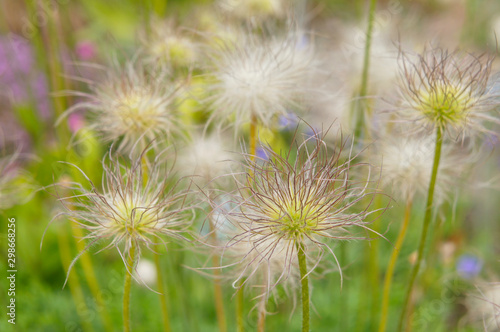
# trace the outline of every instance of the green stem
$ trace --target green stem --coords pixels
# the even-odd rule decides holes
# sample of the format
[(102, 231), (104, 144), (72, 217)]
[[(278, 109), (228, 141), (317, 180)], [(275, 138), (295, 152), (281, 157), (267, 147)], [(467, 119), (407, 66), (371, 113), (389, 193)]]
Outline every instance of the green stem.
[(359, 106), (356, 108), (357, 112), (357, 119), (355, 131), (355, 139), (361, 137), (365, 125), (364, 123), (366, 104), (365, 98), (367, 95), (368, 90), (368, 86), (370, 58), (370, 52), (372, 39), (374, 19), (377, 0), (371, 0), (370, 5), (368, 19), (368, 27), (367, 27), (365, 44), (363, 66), (360, 91), (358, 101), (355, 103)]
[[(370, 301), (368, 302), (371, 306), (370, 311), (370, 330), (374, 330), (379, 310), (380, 282), (379, 253), (379, 238), (375, 238), (370, 240), (367, 247), (368, 251), (368, 284), (370, 291)], [(380, 219), (376, 219), (372, 225), (372, 230), (377, 233), (379, 233), (380, 223)], [(375, 199), (375, 209), (379, 209), (382, 202), (382, 195), (378, 195)]]
[[(82, 312), (89, 312), (87, 307), (82, 289), (78, 275), (74, 273), (70, 273), (68, 276), (68, 283), (72, 297), (76, 307), (77, 313), (81, 320), (84, 331), (93, 331), (92, 325), (90, 323), (88, 319), (82, 316)], [(71, 263), (70, 251), (70, 242), (66, 233), (66, 229), (63, 229), (58, 232), (58, 239), (59, 251), (62, 263), (65, 270), (68, 271), (69, 267)]]
[(411, 273), (405, 300), (398, 327), (398, 331), (403, 331), (404, 324), (407, 318), (407, 313), (411, 298), (413, 287), (423, 259), (423, 254), (425, 247), (426, 240), (429, 227), (432, 217), (432, 209), (435, 187), (438, 171), (441, 154), (442, 142), (442, 128), (437, 127), (436, 134), (436, 141), (434, 159), (432, 172), (428, 192), (425, 214), (423, 224), (423, 228), (418, 250), (416, 264), (415, 264)]
[(259, 332), (263, 332), (265, 331), (266, 311), (265, 306), (266, 308), (266, 295), (264, 294), (263, 293), (259, 308), (258, 328), (257, 331)]
[(154, 254), (154, 258), (156, 267), (158, 286), (162, 315), (164, 331), (166, 332), (170, 332), (171, 330), (168, 308), (166, 296), (166, 290), (164, 285), (163, 270), (161, 266), (160, 259), (160, 254)]
[(301, 285), (302, 307), (302, 312), (303, 316), (302, 325), (302, 332), (309, 332), (310, 326), (310, 307), (309, 309), (310, 304), (309, 285), (307, 273), (307, 269), (306, 258), (303, 248), (303, 244), (297, 242), (297, 251), (299, 267), (301, 278)]
[(237, 326), (237, 332), (244, 332), (244, 321), (243, 317), (244, 297), (244, 292), (243, 294), (244, 286), (244, 280), (242, 280), (240, 284), (240, 286), (237, 292), (236, 312), (237, 318), (236, 316)]
[[(220, 277), (221, 271), (215, 267), (219, 267), (219, 255), (214, 255), (212, 259), (214, 270), (213, 269), (214, 277), (214, 298), (216, 310), (216, 314), (219, 327), (219, 332), (226, 332), (227, 329), (224, 306), (224, 302), (221, 284), (220, 281)], [(210, 229), (211, 239), (214, 245), (218, 244), (217, 243), (215, 228), (212, 222), (210, 222)]]
[(412, 203), (412, 199), (408, 199), (406, 206), (403, 224), (400, 231), (390, 258), (389, 264), (386, 273), (384, 281), (383, 295), (382, 304), (381, 315), (381, 319), (378, 332), (384, 332), (386, 328), (387, 323), (387, 319), (389, 304), (389, 297), (392, 280), (393, 275), (396, 262), (401, 248), (405, 238), (409, 223), (411, 211)]
[(106, 331), (111, 331), (114, 329), (113, 325), (106, 308), (105, 304), (102, 299), (100, 288), (91, 259), (89, 253), (85, 251), (86, 243), (85, 245), (84, 236), (82, 230), (75, 222), (71, 222), (71, 226), (77, 249), (82, 254), (79, 260), (81, 263), (86, 281), (96, 302), (98, 311), (101, 318), (105, 327)]
[[(349, 286), (346, 284), (342, 286), (341, 292), (339, 298), (340, 303), (339, 308), (340, 308), (339, 312), (340, 316), (339, 318), (340, 324), (340, 331), (348, 331), (349, 305), (349, 294), (348, 292)], [(349, 257), (348, 251), (347, 242), (340, 242), (340, 262), (347, 262)]]
[(123, 303), (123, 320), (124, 332), (130, 332), (130, 293), (131, 289), (132, 275), (134, 267), (135, 259), (135, 244), (132, 242), (129, 256), (127, 262), (127, 268), (125, 272), (126, 273), (125, 278), (124, 288)]

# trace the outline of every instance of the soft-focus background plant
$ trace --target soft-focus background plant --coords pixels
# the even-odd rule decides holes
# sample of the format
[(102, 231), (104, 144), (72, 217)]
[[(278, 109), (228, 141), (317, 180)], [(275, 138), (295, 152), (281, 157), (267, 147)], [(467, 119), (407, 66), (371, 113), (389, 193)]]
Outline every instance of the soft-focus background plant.
[[(436, 47), (489, 57), (493, 71), (487, 85), (492, 111), (498, 111), (500, 88), (497, 38), (500, 33), (500, 2), (491, 0), (294, 0), (215, 1), (203, 0), (52, 0), (0, 0), (0, 254), (1, 331), (95, 331), (122, 330), (123, 262), (116, 250), (91, 249), (73, 267), (64, 286), (70, 262), (83, 250), (81, 239), (86, 234), (66, 217), (52, 219), (64, 208), (57, 199), (68, 196), (66, 182), (86, 183), (82, 172), (100, 188), (104, 171), (101, 162), (117, 136), (128, 138), (111, 147), (131, 155), (149, 145), (166, 148), (177, 178), (194, 175), (190, 190), (200, 189), (187, 242), (169, 241), (166, 248), (158, 249), (172, 331), (220, 331), (214, 299), (212, 257), (205, 255), (212, 247), (209, 233), (211, 193), (229, 185), (227, 179), (218, 175), (241, 171), (237, 165), (254, 141), (258, 159), (269, 158), (259, 144), (268, 144), (275, 152), (287, 151), (295, 135), (314, 135), (314, 131), (331, 130), (326, 138), (333, 147), (343, 144), (336, 135), (340, 127), (354, 158), (371, 164), (381, 193), (371, 205), (386, 211), (369, 225), (376, 232), (363, 234), (371, 241), (342, 240), (331, 244), (339, 263), (330, 255), (311, 275), (311, 331), (376, 331), (379, 325), (384, 275), (410, 199), (412, 211), (407, 233), (394, 270), (389, 303), (387, 331), (396, 331), (419, 241), (425, 209), (425, 194), (432, 163), (434, 141), (428, 137), (405, 137), (419, 128), (406, 128), (399, 137), (393, 127), (398, 125), (395, 106), (400, 95), (402, 53), (417, 54)], [(416, 331), (498, 331), (500, 265), (498, 260), (500, 227), (498, 127), (489, 121), (479, 136), (459, 138), (444, 146), (437, 187), (437, 197), (424, 260), (413, 294), (409, 328)], [(131, 293), (132, 331), (159, 331), (163, 324), (158, 288), (156, 253), (142, 249)], [(266, 331), (298, 331), (301, 325), (298, 283), (291, 283), (277, 289), (267, 307)], [(16, 326), (6, 323), (7, 278), (7, 219), (16, 218), (17, 234)], [(227, 331), (236, 331), (236, 291), (223, 268), (221, 283)], [(151, 118), (137, 117), (133, 133), (103, 110), (118, 105), (141, 110)], [(255, 330), (259, 314), (251, 290), (247, 288), (243, 310), (245, 330)], [(409, 168), (406, 178), (397, 174), (401, 158), (416, 158), (425, 175)], [(368, 67), (364, 64), (370, 3), (374, 4)], [(250, 80), (260, 99), (256, 104), (238, 84), (240, 77)], [(205, 248), (195, 241), (197, 237), (204, 237)], [(248, 77), (261, 69), (264, 74)], [(162, 109), (151, 116), (151, 108)]]

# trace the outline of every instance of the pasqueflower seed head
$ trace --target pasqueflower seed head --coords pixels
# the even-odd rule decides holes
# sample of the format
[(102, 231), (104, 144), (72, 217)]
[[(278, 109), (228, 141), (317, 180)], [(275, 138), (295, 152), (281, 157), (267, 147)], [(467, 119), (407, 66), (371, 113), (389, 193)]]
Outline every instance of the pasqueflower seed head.
[(168, 68), (172, 68), (176, 69), (186, 67), (191, 67), (196, 61), (199, 55), (197, 44), (179, 28), (175, 28), (173, 21), (162, 21), (158, 19), (153, 19), (150, 27), (141, 39), (144, 47), (146, 61), (153, 64), (159, 64)]
[(91, 123), (90, 128), (98, 131), (106, 142), (117, 142), (119, 151), (130, 152), (137, 144), (140, 150), (146, 147), (150, 142), (157, 142), (169, 137), (173, 132), (178, 131), (178, 121), (176, 115), (176, 103), (179, 89), (177, 85), (170, 80), (166, 71), (148, 69), (138, 63), (128, 62), (123, 68), (108, 70), (106, 79), (90, 86), (92, 92), (84, 95), (88, 100), (78, 103), (65, 113), (70, 113), (78, 109), (87, 109), (91, 114)]
[(492, 59), (484, 56), (476, 56), (455, 52), (451, 53), (438, 49), (424, 52), (413, 60), (406, 54), (401, 54), (400, 91), (402, 99), (401, 109), (399, 113), (405, 121), (415, 122), (418, 129), (432, 129), (438, 127), (444, 132), (461, 137), (477, 132), (488, 132), (485, 122), (489, 121), (499, 123), (498, 119), (488, 113), (498, 106), (498, 98), (489, 86)]
[(239, 19), (246, 20), (263, 20), (271, 17), (280, 18), (286, 15), (286, 2), (282, 0), (219, 0), (217, 3), (218, 7), (225, 12), (234, 16)]
[[(373, 195), (368, 188), (371, 181), (367, 179), (356, 181), (351, 178), (351, 170), (363, 166), (369, 166), (364, 164), (351, 164), (353, 158), (349, 158), (345, 162), (341, 161), (340, 152), (332, 153), (320, 136), (316, 134), (299, 144), (296, 151), (290, 150), (284, 157), (268, 147), (264, 148), (268, 158), (264, 160), (252, 160), (249, 156), (247, 162), (248, 168), (246, 172), (234, 175), (236, 190), (229, 194), (229, 202), (235, 207), (221, 211), (225, 217), (238, 231), (227, 244), (227, 248), (244, 243), (249, 243), (247, 257), (258, 257), (240, 278), (256, 272), (260, 264), (269, 264), (278, 254), (283, 260), (281, 271), (271, 273), (279, 276), (272, 280), (268, 277), (266, 286), (270, 290), (279, 282), (290, 275), (298, 245), (302, 246), (311, 265), (310, 270), (315, 268), (326, 250), (334, 255), (328, 240), (362, 238), (351, 233), (355, 228), (368, 229), (366, 218), (370, 213), (367, 206), (360, 208), (366, 196)], [(213, 210), (218, 212), (219, 206), (214, 202)]]
[[(392, 189), (394, 199), (405, 201), (414, 197), (415, 194), (426, 194), (433, 166), (435, 139), (428, 136), (420, 135), (410, 135), (393, 133), (378, 141), (374, 146), (374, 150), (371, 156), (371, 161), (379, 160), (376, 162), (382, 165), (381, 183), (384, 187)], [(436, 197), (437, 201), (442, 202), (446, 198), (449, 191), (460, 177), (465, 168), (465, 153), (457, 151), (452, 144), (444, 144), (438, 171), (439, 173), (436, 184)]]
[(210, 100), (213, 111), (212, 118), (216, 117), (224, 121), (230, 120), (234, 121), (237, 128), (246, 123), (254, 116), (265, 126), (269, 126), (272, 119), (280, 115), (286, 115), (290, 108), (298, 108), (300, 99), (305, 95), (307, 88), (306, 82), (311, 72), (314, 60), (314, 55), (310, 45), (302, 45), (300, 34), (293, 34), (289, 37), (282, 39), (275, 38), (268, 40), (248, 35), (235, 45), (226, 45), (218, 52), (213, 55), (212, 81), (209, 87), (211, 94)]
[(228, 162), (234, 155), (230, 153), (230, 147), (226, 144), (228, 140), (224, 140), (220, 135), (213, 134), (205, 137), (194, 137), (192, 141), (186, 148), (184, 148), (179, 156), (178, 168), (180, 173), (189, 176), (194, 175), (196, 178), (201, 177), (201, 182), (208, 182), (215, 178), (223, 175), (230, 171), (230, 163)]
[(183, 235), (187, 232), (192, 219), (193, 205), (188, 201), (189, 191), (182, 188), (180, 182), (173, 179), (170, 169), (162, 159), (165, 155), (161, 154), (150, 163), (144, 156), (133, 161), (129, 167), (111, 154), (103, 162), (104, 173), (101, 191), (82, 173), (88, 181), (89, 190), (84, 184), (76, 183), (69, 183), (65, 191), (72, 190), (73, 194), (59, 199), (67, 210), (59, 214), (55, 217), (66, 216), (88, 232), (85, 237), (88, 241), (87, 249), (101, 242), (108, 243), (103, 250), (114, 246), (125, 261), (125, 256), (130, 255), (131, 248), (135, 247), (137, 251), (135, 257), (140, 257), (141, 247), (151, 248), (151, 245), (163, 243), (163, 236), (171, 238), (184, 239)]

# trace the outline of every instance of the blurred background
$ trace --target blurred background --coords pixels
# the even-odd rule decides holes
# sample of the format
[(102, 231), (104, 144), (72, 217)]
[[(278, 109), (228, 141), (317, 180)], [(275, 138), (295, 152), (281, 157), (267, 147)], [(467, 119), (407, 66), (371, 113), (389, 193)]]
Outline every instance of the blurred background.
[[(79, 131), (88, 120), (83, 109), (64, 117), (64, 112), (84, 98), (70, 91), (90, 92), (89, 83), (102, 78), (100, 70), (141, 53), (155, 52), (154, 36), (185, 38), (188, 42), (168, 51), (170, 60), (176, 64), (175, 75), (189, 91), (180, 110), (184, 122), (202, 127), (212, 112), (197, 99), (196, 84), (203, 80), (204, 68), (182, 62), (203, 62), (203, 53), (196, 48), (207, 43), (207, 36), (223, 31), (248, 20), (267, 20), (266, 29), (280, 29), (289, 15), (307, 34), (323, 64), (323, 74), (315, 81), (327, 91), (301, 116), (314, 128), (333, 121), (349, 134), (354, 126), (348, 110), (360, 86), (369, 2), (360, 0), (297, 0), (280, 4), (278, 0), (255, 0), (256, 14), (227, 11), (227, 1), (151, 0), (0, 0), (0, 249), (0, 290), (2, 309), (0, 331), (101, 331), (122, 329), (123, 263), (115, 250), (107, 250), (77, 262), (70, 274), (71, 287), (63, 287), (69, 263), (82, 249), (82, 231), (63, 217), (49, 224), (60, 208), (56, 191), (47, 187), (75, 174), (75, 170), (57, 162), (64, 160), (78, 165), (97, 184), (102, 176), (101, 160), (111, 145), (100, 141), (97, 134)], [(485, 138), (477, 164), (466, 185), (459, 186), (441, 208), (431, 233), (432, 254), (426, 262), (416, 294), (418, 305), (414, 310), (413, 331), (483, 331), (483, 320), (491, 322), (497, 312), (492, 304), (479, 298), (500, 302), (500, 289), (493, 284), (500, 280), (499, 255), (500, 251), (499, 176), (500, 159), (497, 137), (491, 135)], [(477, 53), (497, 54), (500, 31), (500, 1), (493, 0), (378, 0), (376, 7), (370, 63), (369, 95), (381, 97), (374, 102), (375, 108), (383, 108), (384, 96), (394, 95), (399, 49), (420, 51), (431, 45)], [(377, 329), (380, 304), (381, 280), (392, 249), (392, 242), (379, 239), (368, 244), (351, 241), (336, 246), (344, 275), (342, 290), (338, 270), (313, 278), (312, 331), (373, 331)], [(210, 277), (186, 267), (200, 267), (204, 261), (203, 255), (185, 250), (173, 242), (163, 260), (171, 321), (173, 331), (218, 331)], [(395, 272), (391, 296), (388, 332), (395, 329), (409, 271), (420, 234), (424, 200), (420, 198), (415, 201), (413, 220)], [(134, 284), (132, 291), (132, 322), (136, 331), (160, 331), (161, 311), (157, 295), (142, 285)], [(7, 289), (7, 218), (16, 218), (16, 325), (8, 324), (6, 317)], [(282, 294), (282, 299), (276, 304), (271, 300), (266, 327), (268, 331), (299, 331), (300, 313), (291, 297)], [(390, 240), (396, 239), (404, 204), (396, 201), (375, 226)], [(229, 281), (223, 285), (228, 331), (235, 331), (234, 290)], [(145, 252), (138, 268), (154, 290), (157, 282), (153, 257)], [(93, 265), (108, 323), (102, 317), (103, 308), (97, 304), (85, 274), (86, 264)], [(285, 146), (292, 136), (285, 123), (278, 131), (262, 132), (275, 146)], [(247, 330), (255, 330), (257, 315), (250, 301), (245, 304)], [(379, 254), (375, 258), (366, 253), (365, 246), (376, 246)], [(490, 324), (488, 331), (499, 331), (498, 325)], [(494, 72), (500, 66), (496, 59), (493, 63)], [(229, 150), (238, 151), (237, 141)], [(284, 10), (293, 2), (291, 11)], [(153, 31), (160, 24), (163, 30)], [(248, 136), (246, 127), (241, 135)]]

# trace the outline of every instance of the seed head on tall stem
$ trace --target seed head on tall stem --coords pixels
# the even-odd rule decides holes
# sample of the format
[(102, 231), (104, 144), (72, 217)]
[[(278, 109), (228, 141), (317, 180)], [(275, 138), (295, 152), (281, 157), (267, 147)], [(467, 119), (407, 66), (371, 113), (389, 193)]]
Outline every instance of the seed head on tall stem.
[(164, 139), (172, 137), (172, 133), (179, 133), (181, 128), (177, 113), (177, 108), (179, 100), (179, 84), (172, 80), (168, 71), (160, 67), (152, 68), (144, 65), (138, 60), (127, 62), (122, 68), (117, 63), (110, 69), (106, 68), (106, 77), (101, 81), (89, 83), (91, 93), (69, 92), (86, 99), (68, 109), (64, 115), (69, 114), (77, 110), (85, 110), (89, 112), (89, 128), (98, 132), (104, 141), (115, 143), (119, 152), (140, 151), (150, 144), (156, 145)]
[[(185, 239), (193, 216), (194, 205), (189, 200), (189, 190), (182, 187), (181, 183), (173, 177), (172, 169), (166, 165), (164, 153), (159, 153), (154, 160), (150, 162), (144, 156), (148, 150), (144, 150), (140, 157), (133, 159), (130, 166), (122, 162), (110, 152), (108, 156), (102, 163), (104, 170), (101, 190), (75, 165), (71, 165), (78, 169), (87, 180), (89, 188), (84, 184), (71, 182), (66, 184), (74, 193), (69, 196), (58, 198), (66, 210), (55, 217), (65, 216), (87, 231), (84, 238), (88, 240), (87, 250), (101, 242), (108, 242), (102, 250), (112, 247), (117, 249), (128, 269), (131, 265), (126, 263), (128, 257), (134, 256), (134, 264), (139, 259), (142, 248), (153, 250), (153, 246), (165, 241), (164, 237), (176, 239)], [(71, 268), (82, 253), (80, 253), (71, 264)], [(131, 255), (131, 248), (135, 248), (135, 255)]]
[(214, 111), (211, 120), (216, 118), (224, 122), (232, 120), (237, 128), (244, 124), (249, 123), (253, 116), (262, 126), (269, 127), (271, 120), (280, 115), (286, 115), (291, 107), (298, 108), (298, 101), (306, 95), (307, 89), (306, 83), (314, 63), (314, 53), (310, 44), (304, 43), (304, 35), (298, 32), (284, 38), (275, 37), (268, 39), (249, 34), (244, 34), (238, 43), (223, 45), (219, 50), (212, 52), (212, 65), (209, 71), (213, 81), (209, 86), (209, 91), (211, 95), (208, 100), (211, 104)]
[(263, 147), (267, 156), (265, 160), (246, 156), (246, 171), (233, 175), (236, 188), (234, 192), (221, 194), (225, 199), (224, 205), (220, 205), (216, 199), (212, 201), (214, 211), (222, 213), (233, 231), (225, 246), (223, 256), (234, 248), (246, 247), (246, 251), (234, 265), (239, 265), (241, 270), (233, 285), (239, 285), (239, 281), (251, 279), (263, 265), (266, 269), (265, 288), (267, 294), (279, 283), (287, 279), (297, 266), (296, 258), (299, 250), (303, 251), (308, 263), (307, 274), (311, 273), (321, 260), (325, 252), (330, 253), (337, 259), (331, 247), (333, 240), (364, 238), (353, 233), (355, 229), (369, 230), (366, 218), (374, 211), (369, 211), (369, 206), (360, 207), (367, 197), (374, 194), (370, 189), (370, 179), (355, 181), (351, 174), (353, 169), (370, 166), (363, 164), (354, 164), (352, 155), (343, 162), (340, 151), (331, 151), (321, 135), (316, 133), (300, 142), (296, 138), (294, 144), (284, 156), (277, 153), (269, 147)]
[(485, 55), (477, 56), (438, 49), (433, 49), (413, 57), (402, 52), (400, 56), (401, 61), (400, 82), (401, 108), (398, 113), (402, 120), (414, 123), (415, 130), (433, 132), (439, 127), (443, 133), (463, 138), (481, 132), (489, 133), (487, 122), (499, 123), (498, 119), (490, 113), (498, 104), (498, 96), (489, 82), (490, 78), (492, 59)]

